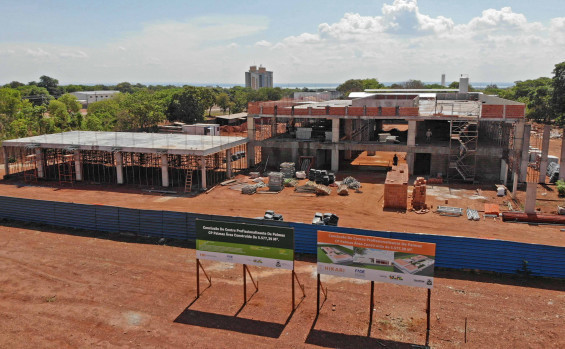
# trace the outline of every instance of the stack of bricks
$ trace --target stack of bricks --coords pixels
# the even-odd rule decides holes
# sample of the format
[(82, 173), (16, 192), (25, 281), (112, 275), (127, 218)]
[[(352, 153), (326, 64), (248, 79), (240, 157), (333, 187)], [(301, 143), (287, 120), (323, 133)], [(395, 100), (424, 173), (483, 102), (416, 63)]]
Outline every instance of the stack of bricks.
[(384, 203), (383, 207), (386, 209), (396, 209), (405, 210), (407, 209), (408, 195), (408, 168), (406, 164), (400, 164), (397, 166), (393, 166), (391, 171), (388, 172), (385, 182), (384, 193)]
[(411, 206), (415, 210), (427, 209), (426, 200), (426, 180), (422, 177), (418, 177), (414, 183)]

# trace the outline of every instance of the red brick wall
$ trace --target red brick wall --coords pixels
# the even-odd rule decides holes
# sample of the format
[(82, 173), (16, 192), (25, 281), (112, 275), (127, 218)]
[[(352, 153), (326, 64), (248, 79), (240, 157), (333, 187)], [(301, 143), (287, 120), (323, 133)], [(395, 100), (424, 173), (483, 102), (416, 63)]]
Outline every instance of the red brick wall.
[(345, 107), (331, 107), (330, 110), (330, 115), (345, 115)]
[(399, 115), (402, 116), (418, 116), (419, 114), (419, 108), (417, 107), (400, 107), (399, 110)]
[(348, 115), (355, 116), (363, 116), (364, 114), (363, 107), (349, 107), (348, 110)]

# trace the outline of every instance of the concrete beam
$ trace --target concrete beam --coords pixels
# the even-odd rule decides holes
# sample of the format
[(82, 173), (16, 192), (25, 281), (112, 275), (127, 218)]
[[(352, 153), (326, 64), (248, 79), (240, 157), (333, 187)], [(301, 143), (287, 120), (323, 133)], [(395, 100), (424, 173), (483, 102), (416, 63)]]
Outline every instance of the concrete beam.
[(168, 162), (168, 158), (167, 154), (161, 154), (161, 162), (162, 182), (162, 186), (165, 187), (169, 187), (169, 181)]
[(1, 147), (3, 148), (4, 166), (4, 175), (7, 176), (10, 174), (9, 162), (8, 155), (7, 147)]
[(230, 179), (232, 176), (232, 168), (231, 157), (232, 153), (231, 149), (227, 149), (226, 152), (226, 173), (227, 179)]
[(206, 176), (206, 160), (205, 156), (201, 156), (200, 160), (201, 174), (201, 181), (202, 189), (205, 190), (207, 189)]
[(502, 183), (502, 184), (506, 186), (507, 180), (508, 170), (508, 166), (507, 162), (503, 159), (501, 159), (501, 168), (500, 179)]
[(246, 151), (247, 167), (250, 168), (255, 165), (255, 146), (256, 134), (255, 136), (256, 131), (255, 120), (253, 116), (247, 115), (247, 127), (248, 141), (249, 141), (246, 145)]
[(45, 173), (43, 157), (43, 152), (41, 148), (36, 148), (35, 150), (36, 158), (36, 162), (37, 174), (38, 178), (45, 178)]
[(83, 180), (82, 169), (82, 162), (80, 156), (80, 152), (79, 150), (75, 150), (74, 149), (73, 154), (75, 169), (75, 177), (76, 181), (81, 181)]
[(415, 153), (411, 152), (407, 152), (405, 158), (408, 168), (409, 175), (413, 175), (414, 171), (414, 167)]
[(526, 196), (525, 209), (525, 213), (531, 214), (535, 213), (536, 198), (537, 190), (537, 185), (538, 184), (529, 182), (527, 183)]
[(546, 179), (548, 163), (548, 156), (550, 137), (551, 125), (545, 125), (544, 128), (542, 143), (542, 149), (539, 173), (539, 183), (545, 183)]
[(123, 156), (121, 152), (116, 152), (114, 156), (115, 156), (116, 165), (117, 181), (118, 184), (124, 184), (123, 167)]
[(530, 124), (525, 124), (523, 130), (522, 149), (520, 165), (520, 174), (519, 181), (524, 183), (527, 179), (527, 173), (529, 161), (529, 148), (530, 144), (531, 126)]
[(512, 197), (516, 199), (517, 185), (520, 178), (520, 167), (522, 157), (522, 153), (524, 134), (524, 121), (522, 120), (516, 124), (514, 135), (514, 150), (513, 148), (514, 156), (516, 161), (513, 165), (513, 184)]
[(276, 117), (272, 117), (271, 130), (271, 137), (275, 137), (277, 134), (277, 124)]

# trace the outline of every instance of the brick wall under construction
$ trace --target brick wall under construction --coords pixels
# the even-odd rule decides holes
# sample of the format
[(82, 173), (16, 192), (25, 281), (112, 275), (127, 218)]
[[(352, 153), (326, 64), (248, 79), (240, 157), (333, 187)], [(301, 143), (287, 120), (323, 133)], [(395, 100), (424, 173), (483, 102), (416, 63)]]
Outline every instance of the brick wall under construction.
[(385, 182), (384, 191), (384, 202), (383, 209), (396, 209), (405, 210), (407, 209), (408, 195), (408, 181), (409, 177), (408, 172), (408, 168), (406, 164), (400, 164), (397, 166), (393, 166), (391, 171), (388, 172)]

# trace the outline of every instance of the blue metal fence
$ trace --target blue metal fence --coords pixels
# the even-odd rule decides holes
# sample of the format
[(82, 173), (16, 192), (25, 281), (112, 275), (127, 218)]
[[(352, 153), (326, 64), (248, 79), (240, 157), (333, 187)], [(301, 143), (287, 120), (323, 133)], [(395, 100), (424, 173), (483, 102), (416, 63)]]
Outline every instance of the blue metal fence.
[[(498, 240), (490, 240), (473, 238), (367, 230), (343, 227), (319, 226), (293, 222), (261, 221), (262, 224), (290, 227), (295, 229), (295, 250), (299, 253), (316, 254), (317, 231), (321, 229), (336, 232), (435, 243), (436, 247), (436, 266), (457, 269), (472, 269), (506, 273), (515, 273), (522, 268), (523, 260), (528, 261), (528, 267), (533, 275), (565, 278), (565, 247), (532, 244)], [(258, 224), (257, 220), (248, 218), (153, 210), (144, 210), (98, 205), (88, 205), (18, 198), (0, 196), (0, 218), (47, 224), (65, 227), (111, 232), (128, 232), (143, 236), (171, 238), (183, 240), (195, 240), (195, 219), (204, 219)]]

